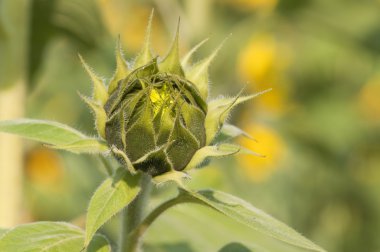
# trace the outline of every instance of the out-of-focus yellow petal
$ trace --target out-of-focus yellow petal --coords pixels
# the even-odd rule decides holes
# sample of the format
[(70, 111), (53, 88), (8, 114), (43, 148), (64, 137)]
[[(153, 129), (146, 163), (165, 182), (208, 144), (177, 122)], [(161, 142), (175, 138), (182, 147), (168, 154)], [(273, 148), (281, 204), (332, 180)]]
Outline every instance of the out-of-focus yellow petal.
[(41, 147), (32, 150), (27, 154), (26, 161), (26, 174), (29, 180), (33, 183), (44, 186), (51, 186), (52, 189), (57, 188), (57, 184), (63, 181), (64, 172), (62, 164), (58, 155), (55, 151), (45, 148)]
[(362, 114), (370, 123), (376, 123), (380, 124), (380, 102), (379, 98), (380, 90), (380, 76), (376, 76), (368, 81), (369, 82), (365, 85), (363, 87), (359, 94), (359, 107)]
[(290, 108), (289, 102), (287, 98), (288, 96), (288, 91), (285, 84), (284, 80), (284, 85), (278, 86), (273, 87), (271, 91), (264, 95), (259, 98), (261, 99), (256, 99), (252, 105), (257, 111), (263, 111), (263, 113), (270, 113), (273, 115), (281, 115), (287, 112)]
[(223, 1), (238, 8), (240, 8), (246, 10), (273, 10), (275, 6), (276, 7), (278, 0), (225, 0)]
[(263, 96), (255, 101), (255, 107), (277, 115), (282, 114), (286, 109), (285, 105), (287, 100), (289, 83), (286, 77), (286, 70), (290, 61), (290, 54), (285, 45), (282, 45), (278, 43), (272, 34), (266, 33), (262, 33), (254, 36), (244, 49), (243, 48), (238, 57), (237, 64), (237, 71), (239, 76), (243, 82), (248, 82), (250, 90), (255, 91), (269, 88), (273, 88), (271, 92)]
[(273, 76), (276, 72), (276, 64), (277, 46), (274, 39), (272, 35), (266, 34), (261, 34), (263, 35), (255, 36), (248, 44), (239, 54), (238, 59), (238, 73), (242, 80), (255, 83), (257, 85), (264, 85), (272, 80)]
[(247, 138), (239, 138), (239, 144), (247, 148), (257, 151), (261, 154), (265, 155), (265, 157), (260, 157), (248, 155), (241, 155), (237, 156), (238, 162), (242, 170), (246, 176), (253, 181), (257, 182), (261, 182), (266, 180), (279, 166), (281, 161), (284, 157), (285, 149), (284, 143), (281, 137), (273, 130), (263, 125), (255, 124), (257, 125), (249, 125), (244, 127), (246, 132), (254, 137), (258, 142), (253, 141)]

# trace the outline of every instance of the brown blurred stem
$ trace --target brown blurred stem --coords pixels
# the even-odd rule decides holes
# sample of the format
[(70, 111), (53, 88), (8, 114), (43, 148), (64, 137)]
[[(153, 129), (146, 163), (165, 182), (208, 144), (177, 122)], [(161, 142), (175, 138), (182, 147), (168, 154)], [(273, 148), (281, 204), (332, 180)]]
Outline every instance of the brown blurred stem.
[[(0, 36), (1, 56), (1, 60), (5, 62), (0, 67), (4, 67), (0, 72), (5, 73), (0, 80), (0, 120), (8, 120), (23, 117), (25, 110), (25, 96), (27, 83), (28, 61), (28, 38), (30, 22), (29, 23), (31, 0), (2, 0), (0, 3), (1, 14), (5, 14), (0, 20), (0, 26), (1, 32)], [(21, 222), (22, 193), (23, 167), (23, 143), (19, 137), (4, 134), (0, 134), (0, 227), (11, 227)]]
[[(19, 137), (7, 134), (0, 134), (0, 227), (11, 227), (19, 223), (21, 218), (20, 218), (22, 199), (22, 187), (23, 165), (23, 146), (22, 141)], [(24, 113), (24, 105), (25, 87), (24, 83), (20, 81), (4, 91), (0, 91), (0, 120), (7, 120), (22, 117)]]

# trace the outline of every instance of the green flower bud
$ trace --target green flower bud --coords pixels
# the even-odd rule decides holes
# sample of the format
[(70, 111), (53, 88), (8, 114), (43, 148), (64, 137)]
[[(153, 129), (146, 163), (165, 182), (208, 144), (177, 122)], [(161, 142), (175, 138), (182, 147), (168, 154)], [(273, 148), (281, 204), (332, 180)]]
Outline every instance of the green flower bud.
[(224, 143), (220, 144), (215, 143), (216, 136), (221, 132), (228, 135), (228, 128), (224, 129), (223, 125), (233, 107), (258, 95), (242, 96), (239, 93), (236, 97), (228, 98), (221, 97), (207, 102), (209, 85), (208, 68), (220, 49), (221, 45), (209, 56), (191, 66), (190, 61), (192, 55), (205, 41), (195, 46), (181, 61), (179, 56), (178, 35), (178, 29), (173, 43), (166, 57), (160, 60), (152, 54), (149, 41), (152, 16), (151, 16), (144, 46), (134, 61), (134, 65), (131, 69), (124, 59), (119, 41), (116, 52), (116, 59), (117, 67), (114, 75), (110, 80), (107, 88), (104, 83), (81, 58), (83, 65), (90, 76), (94, 85), (92, 98), (81, 96), (94, 112), (96, 126), (99, 136), (106, 140), (115, 158), (133, 173), (139, 171), (147, 173), (154, 177), (157, 183), (173, 180), (179, 182), (182, 177), (186, 177), (185, 172), (202, 164), (206, 158), (232, 155), (244, 149), (238, 146)]
[(135, 169), (148, 173), (154, 176), (173, 170), (183, 170), (190, 161), (196, 151), (205, 145), (206, 138), (205, 131), (205, 118), (207, 111), (207, 106), (196, 87), (188, 80), (178, 75), (160, 71), (155, 58), (151, 62), (135, 70), (124, 79), (120, 81), (117, 88), (111, 95), (104, 107), (108, 118), (105, 130), (106, 139), (109, 144), (124, 152), (133, 164)]

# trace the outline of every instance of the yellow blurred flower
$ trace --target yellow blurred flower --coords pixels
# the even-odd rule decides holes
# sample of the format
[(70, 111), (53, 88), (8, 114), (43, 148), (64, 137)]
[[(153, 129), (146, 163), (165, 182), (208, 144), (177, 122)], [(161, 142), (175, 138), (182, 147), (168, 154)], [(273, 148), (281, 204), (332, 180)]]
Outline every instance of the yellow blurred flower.
[[(152, 10), (152, 7), (147, 5), (133, 3), (123, 0), (98, 0), (99, 9), (100, 11), (108, 31), (115, 37), (120, 35), (122, 43), (128, 51), (133, 53), (139, 51), (145, 37), (145, 31), (150, 14)], [(161, 51), (165, 49), (167, 44), (166, 37), (164, 35), (162, 26), (157, 17), (153, 19), (152, 26), (152, 36), (154, 40), (153, 44), (156, 50)]]
[(380, 125), (380, 103), (379, 99), (380, 91), (380, 76), (376, 76), (369, 80), (367, 84), (363, 87), (359, 94), (359, 106), (360, 110), (363, 115), (369, 122), (374, 123), (379, 123)]
[(263, 32), (255, 35), (252, 38), (241, 51), (238, 56), (237, 63), (237, 72), (242, 81), (250, 82), (260, 87), (271, 85), (274, 83), (278, 83), (278, 80), (283, 78), (284, 73), (290, 62), (290, 55), (289, 50), (285, 44), (278, 42), (273, 34)]
[(272, 10), (276, 7), (278, 0), (224, 0), (224, 2), (225, 2), (239, 8), (246, 10)]
[(279, 166), (284, 157), (285, 149), (285, 145), (281, 137), (275, 131), (268, 127), (263, 125), (257, 124), (252, 125), (248, 125), (246, 128), (246, 132), (251, 135), (258, 140), (258, 143), (252, 140), (245, 137), (242, 137), (238, 139), (239, 144), (247, 148), (258, 152), (261, 154), (265, 155), (265, 157), (260, 157), (249, 155), (239, 155), (237, 158), (239, 164), (247, 178), (251, 179), (252, 181), (259, 182), (265, 181)]
[(63, 178), (64, 172), (62, 164), (58, 154), (54, 151), (43, 147), (39, 147), (30, 151), (27, 155), (26, 160), (26, 174), (29, 180), (33, 183), (44, 186), (53, 186), (50, 188), (56, 188), (57, 183), (61, 182)]
[(290, 60), (288, 51), (285, 46), (279, 44), (273, 35), (268, 33), (261, 33), (254, 36), (240, 52), (237, 61), (237, 71), (239, 76), (243, 82), (248, 82), (250, 88), (252, 92), (269, 88), (273, 89), (272, 91), (256, 100), (259, 109), (264, 109), (268, 112), (273, 112), (273, 114), (282, 114), (286, 108), (285, 106), (288, 93), (288, 82), (285, 76), (285, 70), (286, 70)]

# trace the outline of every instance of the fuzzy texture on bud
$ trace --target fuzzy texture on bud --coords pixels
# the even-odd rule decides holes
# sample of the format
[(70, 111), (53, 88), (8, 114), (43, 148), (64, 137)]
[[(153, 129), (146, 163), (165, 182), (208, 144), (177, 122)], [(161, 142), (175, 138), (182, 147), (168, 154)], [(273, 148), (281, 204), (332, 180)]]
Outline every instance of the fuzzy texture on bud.
[(190, 161), (196, 151), (205, 145), (206, 138), (205, 129), (205, 117), (207, 113), (207, 104), (200, 95), (194, 84), (179, 75), (159, 71), (156, 59), (133, 71), (124, 79), (120, 81), (118, 86), (111, 95), (104, 107), (108, 118), (105, 131), (107, 143), (123, 151), (133, 164), (135, 169), (148, 173), (154, 176), (173, 170), (183, 170)]
[[(115, 158), (133, 173), (138, 171), (150, 174), (157, 183), (173, 180), (178, 182), (182, 178), (187, 176), (186, 171), (201, 166), (207, 158), (227, 156), (242, 152), (256, 155), (239, 146), (223, 142), (218, 144), (216, 135), (223, 135), (232, 138), (246, 133), (233, 126), (223, 124), (231, 111), (236, 105), (249, 100), (260, 94), (245, 96), (239, 95), (229, 98), (222, 97), (208, 101), (208, 95), (209, 87), (208, 68), (220, 49), (221, 45), (209, 56), (192, 65), (190, 61), (192, 55), (205, 41), (197, 45), (181, 60), (179, 56), (179, 28), (176, 34), (172, 45), (166, 56), (161, 60), (151, 54), (150, 39), (151, 16), (144, 44), (141, 51), (132, 64), (127, 64), (123, 56), (119, 41), (116, 51), (116, 71), (107, 86), (81, 58), (82, 63), (93, 83), (93, 93), (92, 97), (81, 96), (93, 111), (95, 118), (95, 123), (99, 136), (106, 140)], [(129, 65), (134, 66), (130, 70)]]

